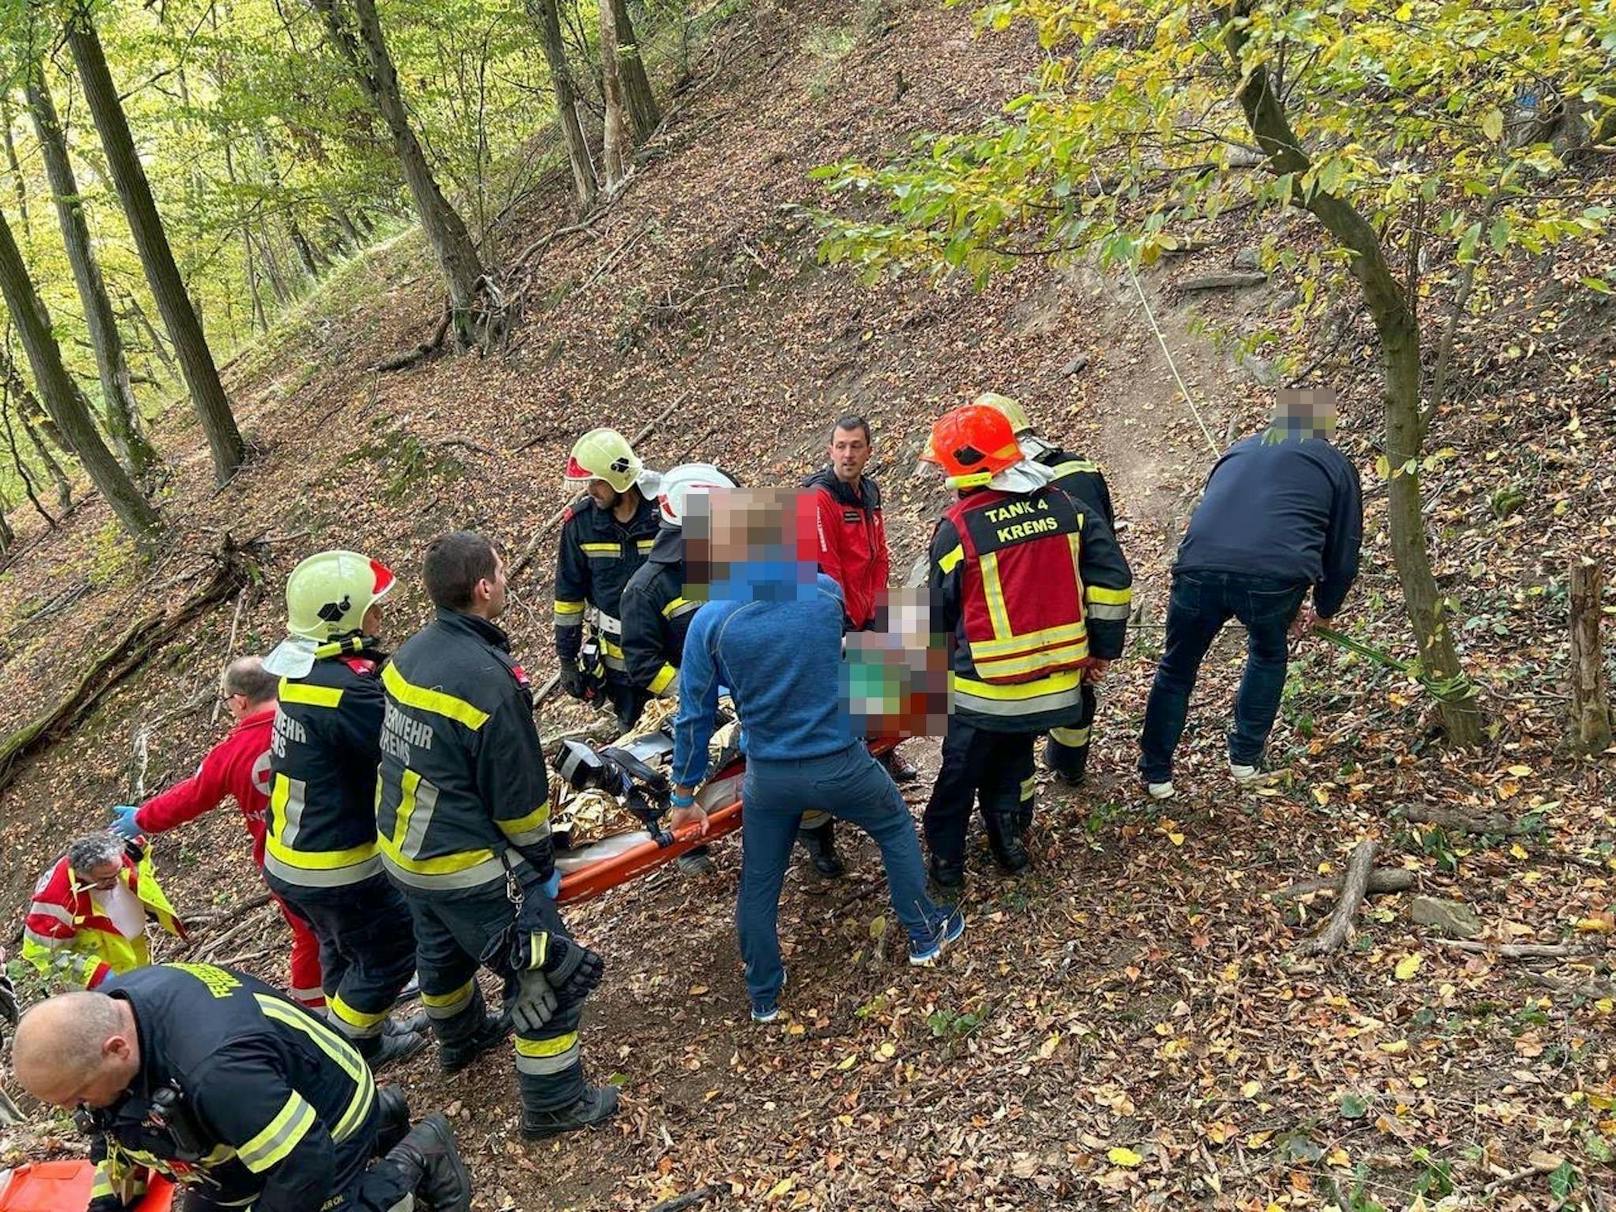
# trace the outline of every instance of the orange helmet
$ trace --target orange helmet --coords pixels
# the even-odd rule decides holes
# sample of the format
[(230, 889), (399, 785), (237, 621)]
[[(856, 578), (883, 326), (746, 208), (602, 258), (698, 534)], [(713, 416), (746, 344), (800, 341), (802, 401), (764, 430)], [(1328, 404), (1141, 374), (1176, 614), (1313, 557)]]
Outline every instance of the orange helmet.
[(1012, 430), (1011, 423), (1001, 411), (988, 405), (974, 403), (955, 408), (934, 421), (922, 459), (940, 465), (952, 487), (965, 489), (984, 486), (998, 473), (1022, 461), (1024, 456)]

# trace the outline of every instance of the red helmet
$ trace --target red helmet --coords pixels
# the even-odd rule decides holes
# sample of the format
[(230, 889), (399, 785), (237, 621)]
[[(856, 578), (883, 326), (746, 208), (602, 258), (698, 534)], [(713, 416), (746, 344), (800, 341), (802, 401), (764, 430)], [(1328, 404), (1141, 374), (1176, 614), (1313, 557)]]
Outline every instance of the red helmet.
[(1022, 461), (1023, 455), (1009, 421), (1001, 411), (987, 405), (973, 403), (955, 408), (934, 422), (922, 459), (940, 466), (953, 487), (963, 489), (984, 486), (998, 473)]

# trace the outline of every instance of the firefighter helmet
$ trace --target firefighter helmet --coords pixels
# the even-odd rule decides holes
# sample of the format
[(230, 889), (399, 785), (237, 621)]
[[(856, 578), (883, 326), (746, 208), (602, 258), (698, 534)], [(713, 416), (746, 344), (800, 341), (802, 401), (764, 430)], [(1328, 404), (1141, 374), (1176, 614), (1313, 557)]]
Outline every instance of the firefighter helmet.
[(294, 568), (287, 581), (286, 592), (289, 631), (294, 635), (318, 641), (334, 638), (358, 630), (367, 611), (389, 593), (396, 583), (395, 573), (378, 561), (353, 551), (333, 550), (311, 555)]
[(1024, 407), (1016, 399), (993, 392), (985, 392), (976, 396), (972, 403), (976, 405), (983, 405), (999, 411), (1010, 424), (1013, 434), (1017, 437), (1034, 429), (1033, 424)]
[(952, 487), (965, 489), (985, 486), (994, 475), (1022, 461), (1023, 455), (1007, 417), (995, 407), (974, 403), (955, 408), (934, 421), (922, 459), (940, 465)]
[(739, 487), (739, 482), (731, 475), (715, 465), (704, 463), (690, 463), (677, 466), (662, 475), (658, 502), (660, 519), (665, 526), (681, 527), (691, 497), (718, 489), (731, 489)]
[(626, 438), (616, 430), (602, 427), (587, 432), (575, 442), (571, 450), (565, 473), (567, 485), (584, 488), (595, 479), (603, 480), (619, 493), (626, 492), (641, 476), (643, 465)]

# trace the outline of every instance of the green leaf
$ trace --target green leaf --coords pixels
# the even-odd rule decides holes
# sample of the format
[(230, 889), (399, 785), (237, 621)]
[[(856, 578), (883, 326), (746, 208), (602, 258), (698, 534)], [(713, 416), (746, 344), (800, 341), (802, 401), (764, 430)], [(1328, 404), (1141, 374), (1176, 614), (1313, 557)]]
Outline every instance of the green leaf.
[(1600, 294), (1609, 295), (1616, 292), (1604, 279), (1596, 277), (1586, 276), (1579, 279), (1581, 285)]
[(1568, 1200), (1577, 1185), (1578, 1173), (1568, 1159), (1548, 1174), (1548, 1183), (1551, 1194), (1557, 1200), (1563, 1203)]
[(1509, 242), (1512, 228), (1509, 218), (1500, 214), (1494, 221), (1489, 230), (1488, 235), (1490, 244), (1495, 252), (1502, 252)]
[(1356, 1094), (1350, 1093), (1341, 1096), (1339, 1103), (1339, 1109), (1342, 1117), (1351, 1120), (1364, 1118), (1367, 1114), (1369, 1108), (1366, 1100)]

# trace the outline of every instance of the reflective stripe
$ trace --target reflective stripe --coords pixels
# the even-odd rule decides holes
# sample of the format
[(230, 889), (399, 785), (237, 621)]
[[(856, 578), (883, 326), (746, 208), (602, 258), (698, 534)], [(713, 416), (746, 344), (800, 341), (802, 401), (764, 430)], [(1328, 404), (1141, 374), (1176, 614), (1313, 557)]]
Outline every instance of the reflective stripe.
[(316, 1006), (323, 1007), (325, 999), (323, 987), (306, 988), (292, 987), (287, 991), (293, 999), (306, 1006)]
[(687, 599), (681, 596), (673, 599), (662, 608), (661, 613), (668, 620), (699, 609), (705, 602)]
[(580, 548), (589, 558), (608, 558), (621, 556), (622, 552), (621, 544), (613, 542), (580, 543)]
[(1095, 473), (1099, 471), (1099, 466), (1090, 460), (1077, 459), (1055, 465), (1051, 470), (1056, 479), (1078, 472)]
[(248, 1170), (254, 1173), (261, 1173), (285, 1159), (313, 1126), (317, 1118), (314, 1108), (297, 1092), (293, 1091), (277, 1114), (263, 1130), (239, 1147), (236, 1156)]
[[(476, 888), (497, 880), (503, 882), (507, 872), (506, 864), (489, 850), (475, 851), (429, 860), (406, 860), (389, 852), (387, 843), (384, 839), (380, 859), (392, 879), (405, 885), (424, 890), (442, 890)], [(469, 862), (464, 866), (454, 866), (459, 862)], [(478, 860), (477, 855), (488, 856)]]
[(74, 924), (74, 916), (65, 908), (57, 904), (35, 900), (31, 903), (28, 912), (29, 916), (38, 915), (50, 917), (70, 926)]
[(552, 1039), (530, 1040), (518, 1037), (514, 1042), (517, 1070), (521, 1073), (537, 1075), (551, 1075), (563, 1072), (579, 1062), (580, 1052), (577, 1032), (570, 1032)]
[(1010, 641), (1017, 639), (1008, 619), (1008, 611), (998, 567), (998, 553), (991, 552), (981, 556), (977, 562), (982, 578), (984, 595), (990, 618), (995, 640)]
[(1109, 604), (1130, 604), (1132, 599), (1132, 588), (1113, 589), (1092, 585), (1088, 585), (1085, 590), (1085, 597), (1091, 601)]
[(268, 1018), (305, 1034), (355, 1082), (356, 1088), (347, 1108), (331, 1131), (333, 1140), (340, 1143), (353, 1134), (365, 1121), (375, 1100), (375, 1084), (367, 1064), (354, 1048), (319, 1020), (308, 1013), (288, 1005), (271, 995), (254, 994), (261, 1012)]
[(951, 573), (964, 559), (963, 547), (958, 544), (938, 559), (938, 568), (945, 573)]
[(293, 703), (325, 708), (335, 708), (339, 706), (343, 693), (340, 688), (303, 684), (284, 677), (279, 682), (278, 699), (279, 703)]
[(273, 852), (273, 844), (267, 839), (263, 870), (289, 884), (308, 887), (340, 887), (358, 883), (381, 872), (381, 857), (372, 851), (367, 858), (350, 866), (331, 868), (316, 868), (299, 866), (295, 861), (284, 861)]
[(328, 1013), (344, 1033), (351, 1036), (369, 1037), (380, 1033), (383, 1021), (387, 1018), (390, 1007), (374, 1013), (361, 1011), (344, 1001), (339, 993), (328, 998), (327, 1009)]
[(1088, 647), (1086, 639), (1074, 644), (1048, 649), (1024, 656), (1000, 658), (982, 661), (973, 659), (976, 671), (985, 677), (996, 677), (1005, 678), (1028, 674), (1034, 674), (1086, 660), (1088, 655)]
[(1086, 609), (1087, 616), (1091, 619), (1099, 621), (1125, 621), (1130, 617), (1131, 607), (1126, 605), (1091, 604)]
[(424, 1009), (430, 1018), (442, 1020), (452, 1018), (464, 1011), (472, 1001), (474, 984), (469, 978), (461, 987), (449, 993), (437, 995), (422, 991), (421, 998)]
[(53, 950), (64, 947), (72, 942), (72, 938), (56, 938), (41, 934), (25, 926), (23, 932), (25, 940), (48, 950)]
[(1081, 728), (1052, 728), (1049, 733), (1050, 737), (1056, 744), (1069, 748), (1081, 748), (1086, 746), (1090, 743), (1091, 729), (1087, 727)]
[(970, 651), (973, 658), (993, 658), (1020, 655), (1042, 647), (1084, 641), (1086, 637), (1086, 627), (1082, 621), (1016, 635), (1009, 638), (970, 642)]
[(581, 600), (576, 601), (557, 599), (554, 603), (554, 614), (559, 615), (582, 615), (586, 608), (586, 602)]
[(963, 709), (981, 714), (1003, 717), (1030, 715), (1068, 708), (1081, 702), (1081, 671), (1074, 670), (1027, 682), (1008, 684), (989, 684), (955, 674), (949, 675), (952, 704), (956, 710)]
[(661, 695), (671, 687), (677, 677), (678, 669), (670, 664), (664, 663), (648, 685), (649, 692), (654, 695)]
[(411, 859), (418, 858), (435, 811), (439, 791), (433, 783), (423, 779), (415, 770), (406, 770), (403, 778), (404, 792), (399, 808), (393, 841), (400, 843), (400, 855)]
[(656, 539), (641, 539), (636, 541), (636, 547), (639, 552), (649, 552), (654, 546)]
[(398, 701), (412, 708), (453, 719), (477, 732), (488, 719), (489, 714), (467, 701), (443, 691), (426, 688), (409, 682), (398, 670), (395, 664), (390, 663), (383, 670), (382, 679), (386, 690)]
[(377, 870), (374, 841), (335, 851), (306, 851), (295, 848), (305, 807), (305, 782), (276, 773), (270, 797), (270, 823), (265, 838), (265, 869), (290, 882), (318, 886), (339, 886), (366, 878)]
[(306, 784), (303, 780), (293, 779), (282, 773), (274, 773), (270, 800), (271, 815), (268, 834), (280, 839), (283, 845), (290, 846), (294, 844), (301, 827), (301, 816), (305, 806), (305, 794)]
[(521, 818), (513, 820), (496, 820), (495, 823), (506, 837), (515, 845), (522, 846), (539, 843), (551, 835), (549, 825), (551, 814), (550, 802), (546, 801), (532, 812)]

